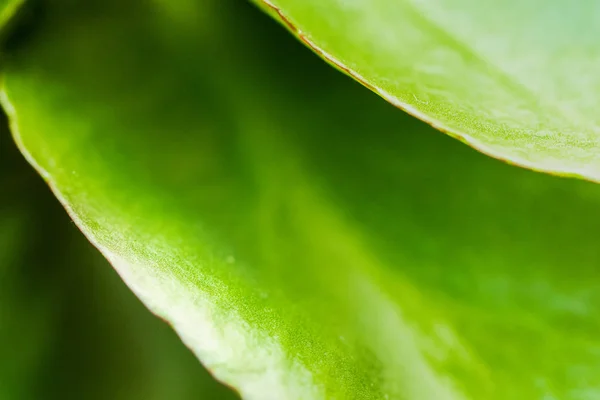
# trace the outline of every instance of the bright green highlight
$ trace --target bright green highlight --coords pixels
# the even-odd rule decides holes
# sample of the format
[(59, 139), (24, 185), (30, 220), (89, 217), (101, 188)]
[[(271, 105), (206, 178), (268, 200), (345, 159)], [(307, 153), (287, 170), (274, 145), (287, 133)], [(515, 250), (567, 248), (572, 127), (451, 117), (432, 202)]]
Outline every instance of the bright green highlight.
[(390, 102), (490, 155), (534, 169), (600, 180), (600, 75), (598, 71), (600, 56), (600, 2), (588, 0), (575, 3), (561, 0), (254, 0), (277, 18), (287, 20), (286, 25), (303, 37), (305, 42), (339, 68), (345, 70)]
[[(297, 47), (255, 11), (236, 1), (184, 2), (189, 12), (165, 11), (165, 4), (131, 1), (126, 9), (119, 0), (96, 2), (80, 0), (63, 7), (53, 1), (39, 30), (10, 54), (4, 79), (3, 104), (11, 115), (14, 134), (23, 152), (45, 177), (81, 229), (113, 264), (130, 287), (153, 311), (169, 321), (191, 349), (218, 378), (234, 386), (245, 399), (541, 400), (554, 399), (580, 400), (600, 397), (600, 279), (597, 268), (600, 258), (594, 233), (600, 221), (600, 187), (586, 182), (566, 180), (511, 167), (481, 155), (446, 138), (375, 97)], [(211, 23), (198, 26), (185, 18), (193, 12)]]

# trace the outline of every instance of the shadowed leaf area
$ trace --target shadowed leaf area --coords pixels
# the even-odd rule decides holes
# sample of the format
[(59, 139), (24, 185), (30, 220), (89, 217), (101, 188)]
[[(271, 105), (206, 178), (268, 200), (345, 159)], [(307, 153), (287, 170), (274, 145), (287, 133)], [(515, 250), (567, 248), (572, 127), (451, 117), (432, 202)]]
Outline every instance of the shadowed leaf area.
[(582, 400), (600, 397), (599, 288), (599, 250), (594, 232), (600, 221), (600, 187), (590, 183), (553, 177), (513, 167), (481, 155), (403, 113), (324, 64), (254, 8), (242, 1), (70, 1), (40, 2), (39, 21), (31, 34), (7, 47), (3, 65), (3, 103), (22, 151), (48, 181), (79, 227), (111, 262), (125, 281), (150, 309), (171, 323), (187, 345), (218, 378), (235, 387), (245, 399), (534, 400)]

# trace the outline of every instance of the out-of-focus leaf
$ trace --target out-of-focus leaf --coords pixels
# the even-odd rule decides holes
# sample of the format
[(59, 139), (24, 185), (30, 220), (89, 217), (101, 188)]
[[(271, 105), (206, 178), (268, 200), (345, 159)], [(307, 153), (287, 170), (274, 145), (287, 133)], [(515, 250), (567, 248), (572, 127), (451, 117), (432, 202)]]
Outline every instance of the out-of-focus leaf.
[[(35, 175), (20, 158), (10, 138), (4, 114), (0, 112), (0, 206), (0, 355), (0, 399), (28, 399), (31, 395), (31, 377), (53, 337), (50, 333), (54, 331), (55, 309), (52, 305), (56, 285), (39, 285), (46, 277), (43, 263), (31, 264), (31, 249), (43, 250), (45, 262), (52, 259), (54, 254), (47, 252), (41, 236), (32, 235), (35, 218), (29, 206), (34, 202), (30, 199), (37, 197), (40, 182), (32, 181)], [(25, 295), (25, 286), (32, 292)]]
[(593, 399), (600, 394), (599, 276), (600, 253), (594, 233), (600, 221), (600, 186), (561, 179), (503, 165), (456, 143), (394, 109), (300, 50), (240, 2), (130, 1), (74, 1), (48, 2), (39, 29), (8, 53), (2, 100), (11, 115), (14, 133), (23, 152), (50, 184), (82, 231), (95, 243), (144, 303), (169, 322), (210, 370), (249, 399), (400, 399), (404, 400), (521, 399)]
[(10, 138), (5, 119), (0, 115), (0, 287), (0, 400), (63, 400), (68, 399), (113, 400), (224, 400), (236, 397), (214, 380), (182, 344), (166, 324), (152, 317), (120, 281), (110, 266), (77, 231), (41, 181), (21, 157)]
[(255, 0), (289, 28), (317, 53), (367, 86), (390, 102), (438, 128), (488, 154), (534, 169), (600, 180), (600, 73), (600, 3), (596, 1), (531, 0)]
[(23, 4), (24, 0), (0, 0), (0, 32), (2, 28), (9, 20), (15, 13), (19, 7)]

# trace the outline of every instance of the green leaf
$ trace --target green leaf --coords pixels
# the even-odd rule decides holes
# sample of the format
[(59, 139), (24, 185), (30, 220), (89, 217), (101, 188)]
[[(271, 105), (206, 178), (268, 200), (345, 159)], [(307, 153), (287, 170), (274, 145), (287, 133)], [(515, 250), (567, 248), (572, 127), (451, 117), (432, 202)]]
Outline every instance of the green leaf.
[(24, 3), (24, 0), (0, 0), (0, 31), (2, 28), (16, 12), (20, 6)]
[(125, 281), (152, 311), (169, 321), (188, 346), (218, 378), (235, 387), (245, 399), (345, 399), (452, 400), (475, 399), (594, 399), (600, 395), (600, 294), (598, 242), (593, 234), (599, 222), (600, 187), (586, 182), (561, 179), (508, 166), (478, 154), (400, 112), (311, 57), (244, 4), (234, 1), (129, 1), (73, 1), (48, 3), (38, 29), (11, 49), (5, 67), (2, 103), (10, 114), (14, 134), (23, 152), (42, 174), (82, 231), (111, 262)]
[(559, 0), (351, 0), (255, 0), (296, 34), (306, 44), (336, 67), (346, 72), (393, 104), (485, 153), (533, 169), (600, 180), (600, 103), (599, 96), (600, 22), (600, 3), (593, 1), (570, 2)]
[(224, 400), (236, 397), (212, 379), (166, 324), (152, 317), (125, 286), (101, 255), (96, 252), (71, 223), (45, 185), (24, 161), (11, 141), (4, 116), (0, 112), (0, 185), (3, 195), (0, 199), (0, 355), (0, 398), (4, 400), (75, 399), (104, 400)]

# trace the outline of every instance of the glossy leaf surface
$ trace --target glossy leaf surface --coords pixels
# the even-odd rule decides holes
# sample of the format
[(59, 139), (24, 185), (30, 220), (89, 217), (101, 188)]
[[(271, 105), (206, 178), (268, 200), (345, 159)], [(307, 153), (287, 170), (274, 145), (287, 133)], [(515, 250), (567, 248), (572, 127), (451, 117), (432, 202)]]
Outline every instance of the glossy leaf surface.
[(350, 74), (392, 103), (490, 155), (535, 169), (600, 180), (600, 73), (600, 5), (597, 1), (531, 0), (254, 0), (298, 35), (319, 54)]
[(190, 2), (92, 1), (48, 2), (37, 30), (11, 47), (4, 69), (3, 104), (12, 118), (13, 132), (23, 152), (47, 180), (83, 232), (97, 245), (132, 289), (154, 312), (168, 320), (208, 368), (248, 399), (441, 399), (592, 399), (600, 394), (599, 281), (600, 254), (594, 232), (600, 221), (600, 187), (586, 182), (565, 180), (511, 167), (476, 153), (402, 113), (319, 62), (252, 9), (237, 1)]

